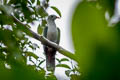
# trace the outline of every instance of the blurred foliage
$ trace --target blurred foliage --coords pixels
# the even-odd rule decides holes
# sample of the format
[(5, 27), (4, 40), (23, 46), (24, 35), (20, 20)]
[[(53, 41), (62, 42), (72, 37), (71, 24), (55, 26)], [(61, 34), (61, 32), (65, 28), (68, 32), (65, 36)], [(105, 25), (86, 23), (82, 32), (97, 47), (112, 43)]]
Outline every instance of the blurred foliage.
[(60, 17), (61, 17), (61, 12), (59, 11), (60, 10), (53, 6), (50, 7), (57, 12)]
[[(108, 16), (111, 20), (115, 12), (115, 4), (116, 0), (80, 0), (82, 1), (77, 4), (77, 6), (73, 15), (72, 24), (72, 33), (73, 41), (75, 49), (75, 55), (78, 60), (77, 65), (73, 65), (73, 62), (67, 58), (57, 59), (58, 63), (56, 67), (66, 68), (65, 74), (72, 80), (120, 80), (120, 68), (119, 70), (120, 64), (119, 65), (120, 59), (120, 51), (119, 47), (120, 43), (120, 36), (119, 38), (120, 32), (120, 21), (119, 21), (113, 25), (109, 25), (110, 21), (107, 20), (105, 16), (108, 12)], [(35, 21), (39, 22), (37, 29), (38, 34), (42, 34), (42, 32), (45, 26), (47, 26), (46, 17), (48, 17), (47, 8), (49, 7), (55, 10), (57, 14), (61, 17), (61, 13), (57, 7), (53, 6), (49, 6), (49, 0), (0, 0), (0, 80), (27, 80), (25, 79), (32, 80), (56, 80), (56, 76), (52, 73), (46, 74), (46, 70), (40, 66), (45, 62), (45, 59), (43, 59), (38, 56), (34, 53), (35, 50), (40, 47), (39, 45), (29, 40), (29, 38), (26, 33), (29, 33), (27, 29), (13, 20), (12, 16), (11, 18), (11, 13), (19, 20), (24, 23), (26, 23), (32, 27), (31, 24), (34, 24)], [(71, 66), (65, 63), (67, 62), (71, 63)], [(28, 64), (29, 61), (32, 64)]]
[(38, 0), (0, 0), (0, 80), (56, 80), (56, 76), (53, 75), (53, 73), (49, 74), (46, 75), (46, 73), (45, 69), (41, 67), (41, 64), (45, 62), (45, 59), (42, 58), (38, 56), (34, 53), (35, 50), (41, 46), (31, 41), (26, 33), (30, 34), (29, 33), (29, 31), (24, 27), (18, 23), (14, 21), (12, 17), (11, 18), (11, 14), (15, 16), (16, 18), (22, 22), (27, 24), (31, 26), (28, 28), (32, 27), (32, 23), (33, 25), (35, 21), (38, 22), (39, 22), (38, 29), (38, 33), (41, 34), (43, 29), (47, 22), (46, 23), (46, 18), (48, 15), (48, 13), (46, 11), (49, 6), (49, 0), (42, 0), (44, 1)]
[[(119, 47), (120, 43), (120, 36), (119, 38), (120, 33), (119, 33), (120, 31), (119, 26), (120, 28), (120, 24), (119, 22), (113, 25), (111, 25), (109, 26), (110, 21), (106, 21), (108, 20), (104, 17), (107, 11), (109, 15), (108, 16), (112, 19), (113, 14), (114, 16), (115, 6), (115, 0), (82, 0), (77, 6), (74, 13), (72, 21), (72, 34), (75, 50), (76, 51), (75, 54), (79, 59), (79, 61), (78, 62), (80, 75), (78, 80), (120, 80), (120, 62), (120, 51)], [(119, 17), (120, 17), (120, 16), (116, 16)]]

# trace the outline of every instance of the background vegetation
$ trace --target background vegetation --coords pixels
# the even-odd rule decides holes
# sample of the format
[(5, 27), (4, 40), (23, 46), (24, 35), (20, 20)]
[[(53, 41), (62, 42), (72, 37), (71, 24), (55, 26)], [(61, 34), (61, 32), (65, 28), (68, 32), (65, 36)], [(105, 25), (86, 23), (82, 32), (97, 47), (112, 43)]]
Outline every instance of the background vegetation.
[[(73, 15), (71, 26), (71, 30), (75, 49), (75, 53), (74, 56), (67, 56), (74, 59), (79, 64), (71, 67), (61, 62), (66, 61), (70, 62), (68, 59), (64, 58), (60, 59), (56, 59), (59, 63), (55, 66), (58, 67), (63, 67), (69, 69), (65, 71), (66, 75), (72, 80), (120, 80), (120, 48), (120, 36), (119, 38), (120, 31), (119, 27), (120, 23), (119, 21), (113, 25), (109, 25), (111, 19), (114, 15), (115, 8), (115, 4), (116, 0), (82, 0), (77, 6)], [(1, 0), (0, 3), (0, 79), (3, 80), (56, 80), (56, 78), (53, 73), (47, 74), (46, 76), (46, 71), (41, 66), (41, 64), (46, 60), (42, 59), (38, 59), (41, 57), (35, 55), (34, 50), (35, 50), (41, 46), (29, 40), (29, 36), (33, 36), (32, 35), (29, 30), (32, 26), (29, 24), (33, 24), (36, 21), (40, 21), (40, 23), (38, 27), (38, 34), (41, 34), (43, 29), (46, 25), (46, 16), (47, 18), (48, 14), (46, 11), (48, 7), (50, 7), (54, 10), (61, 16), (61, 12), (57, 8), (53, 6), (49, 6), (49, 0), (43, 0), (43, 2), (39, 0)], [(25, 27), (19, 23), (22, 22), (26, 24), (26, 27)], [(28, 61), (32, 62), (34, 64), (27, 64)], [(16, 21), (14, 18), (15, 16), (20, 22)], [(63, 55), (65, 52), (60, 51)], [(35, 62), (36, 60), (38, 63), (37, 65)], [(29, 51), (30, 48), (33, 51)], [(104, 15), (108, 14), (107, 17)], [(34, 61), (31, 59), (34, 58)]]

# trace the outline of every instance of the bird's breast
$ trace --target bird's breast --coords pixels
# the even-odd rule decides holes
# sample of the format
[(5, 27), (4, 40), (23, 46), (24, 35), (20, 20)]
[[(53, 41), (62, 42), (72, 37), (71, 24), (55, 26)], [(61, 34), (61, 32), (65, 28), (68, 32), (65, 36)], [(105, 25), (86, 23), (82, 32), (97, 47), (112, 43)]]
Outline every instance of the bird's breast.
[(57, 28), (52, 28), (54, 29), (48, 29), (47, 35), (47, 39), (48, 39), (53, 42), (57, 42), (57, 38), (58, 34)]

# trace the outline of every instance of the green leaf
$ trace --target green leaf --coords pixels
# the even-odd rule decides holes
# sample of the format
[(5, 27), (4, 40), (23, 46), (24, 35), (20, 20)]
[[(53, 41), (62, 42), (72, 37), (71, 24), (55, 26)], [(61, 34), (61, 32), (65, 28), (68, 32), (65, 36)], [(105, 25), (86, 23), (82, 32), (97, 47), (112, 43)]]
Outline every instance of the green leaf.
[[(34, 1), (36, 0), (31, 0), (32, 3), (36, 2)], [(38, 0), (38, 1), (39, 1), (40, 0)]]
[(116, 2), (115, 4), (116, 0), (98, 0), (99, 5), (103, 8), (105, 13), (106, 13), (106, 10), (109, 14), (111, 18), (114, 14), (115, 8)]
[(40, 6), (36, 6), (35, 9), (38, 15), (41, 15), (39, 16), (44, 17), (48, 15), (48, 14), (44, 8), (45, 7)]
[(60, 60), (61, 62), (68, 61), (70, 60), (66, 58), (63, 58)]
[(70, 74), (71, 80), (83, 80), (85, 79), (80, 79), (80, 76), (75, 74), (71, 74), (71, 76)]
[(59, 16), (61, 17), (61, 13), (59, 9), (53, 6), (51, 6), (52, 9), (56, 11)]
[(45, 60), (41, 60), (43, 61), (39, 61), (41, 62), (37, 65), (41, 65)]
[(71, 69), (68, 65), (64, 64), (59, 64), (55, 66), (57, 67), (61, 67), (69, 69)]
[(40, 23), (37, 29), (38, 34), (40, 34), (41, 35), (43, 31), (43, 29), (40, 25)]
[(49, 1), (50, 0), (46, 0), (48, 4)]
[[(103, 10), (96, 7), (96, 5), (90, 3), (85, 1), (82, 2), (77, 5), (75, 12), (73, 16), (72, 23), (72, 36), (75, 48), (75, 55), (79, 58), (79, 62), (78, 62), (80, 67), (80, 71), (84, 74), (89, 74), (87, 73), (91, 72), (91, 74), (96, 74), (97, 77), (93, 80), (97, 80), (102, 77), (103, 79), (104, 75), (103, 77), (104, 70), (107, 70), (109, 66), (110, 67), (111, 62), (110, 61), (112, 60), (111, 57), (109, 56), (113, 56), (110, 54), (114, 54), (113, 55), (117, 52), (117, 41), (118, 43), (117, 39), (116, 34), (113, 28), (108, 27), (108, 25), (105, 19), (105, 14), (103, 14)], [(97, 74), (95, 73), (99, 72), (101, 74)], [(106, 63), (110, 63), (110, 64), (106, 65)], [(100, 66), (104, 66), (104, 69), (103, 67), (101, 68)], [(95, 75), (90, 76), (92, 77), (95, 76)], [(111, 68), (110, 70), (113, 69), (115, 68)], [(109, 62), (109, 59), (110, 58), (111, 59)], [(109, 57), (108, 59), (108, 55)], [(109, 69), (108, 72), (109, 73)]]
[(48, 73), (46, 77), (46, 80), (57, 80), (57, 79), (53, 73)]
[(40, 3), (40, 0), (37, 0), (37, 5), (40, 5), (41, 1)]
[(66, 70), (65, 73), (69, 78), (70, 74), (71, 70)]
[(32, 52), (24, 52), (28, 55), (26, 56), (31, 56), (35, 58), (36, 59), (40, 58), (34, 53)]
[(47, 21), (46, 20), (42, 20), (42, 27), (45, 27), (47, 23)]
[(6, 4), (8, 0), (3, 0), (4, 2), (4, 4)]
[(59, 64), (60, 62), (60, 61), (57, 57), (56, 59), (58, 62)]

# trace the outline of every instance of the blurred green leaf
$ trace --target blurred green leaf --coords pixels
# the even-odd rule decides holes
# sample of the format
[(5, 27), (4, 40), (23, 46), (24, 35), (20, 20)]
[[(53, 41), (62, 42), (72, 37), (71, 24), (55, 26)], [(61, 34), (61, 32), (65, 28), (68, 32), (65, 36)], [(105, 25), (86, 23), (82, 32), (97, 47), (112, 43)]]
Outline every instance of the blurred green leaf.
[(44, 60), (40, 61), (41, 62), (37, 65), (40, 65), (44, 62), (46, 61)]
[(6, 4), (8, 0), (3, 0), (4, 2), (4, 4)]
[[(80, 76), (76, 75), (77, 74), (73, 74), (69, 76), (71, 77), (70, 80), (80, 80)], [(88, 80), (89, 80), (89, 79), (88, 78)]]
[(98, 2), (100, 5), (100, 7), (101, 5), (105, 13), (106, 13), (107, 10), (111, 18), (113, 16), (115, 8), (115, 2), (118, 0), (98, 0)]
[(13, 22), (12, 18), (11, 18), (8, 16), (1, 14), (0, 15), (0, 24), (5, 24), (3, 25), (8, 24), (9, 25), (13, 24)]
[(40, 34), (41, 35), (43, 31), (43, 29), (40, 25), (39, 23), (37, 30), (38, 34)]
[(37, 5), (35, 9), (37, 13), (37, 14), (41, 16), (42, 17), (44, 17), (48, 15), (48, 14), (42, 6), (38, 5), (38, 7)]
[(51, 72), (52, 73), (48, 73), (46, 77), (46, 80), (57, 80), (57, 79), (53, 73)]
[[(33, 2), (34, 4), (35, 0), (31, 0), (32, 4)], [(40, 0), (37, 0), (38, 1)]]
[(15, 5), (21, 2), (21, 0), (10, 0), (9, 4), (15, 4)]
[(48, 2), (49, 2), (49, 0), (45, 0)]
[(42, 20), (42, 27), (45, 27), (47, 23), (47, 21), (46, 20)]
[(58, 62), (59, 64), (60, 62), (60, 61), (57, 57), (56, 59)]
[(68, 77), (70, 76), (71, 70), (66, 70), (65, 73)]
[(25, 52), (27, 56), (31, 56), (35, 58), (36, 59), (40, 58), (34, 53), (32, 52)]
[[(42, 20), (40, 21), (42, 27), (46, 26), (46, 21), (45, 17), (49, 16), (48, 15), (46, 11), (47, 7), (49, 7), (48, 2), (50, 1), (46, 0), (48, 1), (44, 6), (40, 4), (40, 0), (32, 0), (0, 0), (0, 80), (47, 80), (56, 80), (56, 76), (54, 74), (48, 76), (50, 77), (46, 78), (46, 73), (44, 69), (41, 66), (42, 63), (46, 60), (40, 60), (39, 64), (34, 63), (36, 62), (39, 57), (32, 51), (36, 51), (35, 50), (40, 47), (35, 43), (34, 43), (29, 39), (28, 35), (32, 35), (31, 34), (28, 29), (29, 27), (27, 28), (20, 24), (11, 17), (11, 13), (22, 23), (28, 24), (34, 23), (34, 21)], [(34, 65), (30, 65), (33, 62)], [(29, 60), (28, 58), (27, 56), (29, 56)], [(31, 59), (35, 58), (34, 59), (34, 60)], [(35, 7), (38, 6), (37, 8)], [(42, 34), (42, 31), (41, 32)], [(29, 63), (30, 61), (30, 64)]]
[[(103, 13), (103, 10), (99, 8), (97, 8), (95, 4), (92, 4), (86, 1), (82, 1), (84, 2), (79, 3), (76, 8), (73, 16), (72, 23), (72, 35), (75, 48), (75, 55), (80, 59), (78, 63), (79, 63), (80, 69), (80, 70), (83, 74), (84, 75), (89, 75), (89, 77), (93, 77), (94, 73), (95, 75), (100, 77), (97, 77), (93, 80), (99, 80), (103, 78), (104, 78), (103, 74), (104, 73), (104, 75), (108, 75), (106, 74), (110, 72), (109, 71), (105, 74), (104, 71), (104, 70), (108, 69), (106, 68), (104, 68), (105, 65), (108, 67), (104, 62), (104, 61), (109, 63), (110, 60), (106, 59), (108, 58), (107, 55), (110, 56), (112, 53), (115, 57), (115, 54), (118, 48), (117, 47), (117, 39), (116, 32), (108, 26), (107, 21), (106, 23), (105, 17)], [(97, 74), (97, 70), (101, 72)], [(101, 66), (103, 67), (103, 68), (101, 69), (100, 65)], [(99, 65), (99, 66), (96, 65), (100, 64)]]
[(66, 58), (62, 58), (60, 61), (61, 62), (68, 61), (70, 60)]
[(61, 13), (59, 9), (54, 6), (51, 6), (52, 9), (56, 11), (59, 16), (61, 17)]
[(61, 67), (69, 69), (71, 69), (68, 65), (64, 64), (57, 64), (56, 67)]

